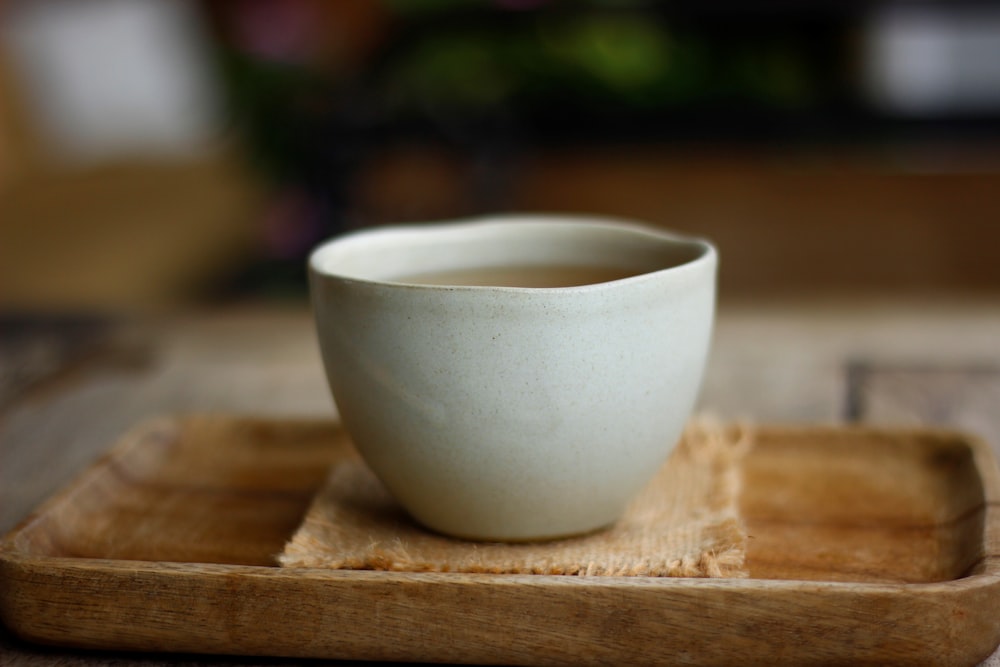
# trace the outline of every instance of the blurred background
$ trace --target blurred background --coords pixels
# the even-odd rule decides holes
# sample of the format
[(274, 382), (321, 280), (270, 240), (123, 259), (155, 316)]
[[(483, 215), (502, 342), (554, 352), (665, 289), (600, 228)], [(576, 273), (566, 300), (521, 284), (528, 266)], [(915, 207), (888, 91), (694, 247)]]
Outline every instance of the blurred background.
[(0, 308), (5, 312), (157, 309), (259, 301), (305, 301), (304, 261), (311, 246), (330, 235), (367, 225), (513, 211), (584, 212), (625, 216), (714, 239), (722, 250), (722, 300), (791, 296), (1000, 294), (1000, 3), (743, 0), (736, 2), (500, 0), (9, 0), (0, 5)]

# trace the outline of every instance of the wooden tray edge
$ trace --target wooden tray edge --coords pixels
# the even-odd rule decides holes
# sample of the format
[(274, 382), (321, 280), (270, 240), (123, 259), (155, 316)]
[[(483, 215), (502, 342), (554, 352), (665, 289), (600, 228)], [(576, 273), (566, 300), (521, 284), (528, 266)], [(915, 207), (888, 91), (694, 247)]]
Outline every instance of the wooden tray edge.
[[(5, 550), (0, 553), (0, 574), (6, 593), (0, 601), (0, 621), (25, 640), (87, 648), (357, 659), (526, 663), (549, 662), (669, 660), (684, 652), (703, 665), (733, 659), (735, 653), (718, 654), (709, 643), (739, 646), (743, 656), (766, 655), (777, 645), (783, 648), (775, 663), (796, 664), (820, 654), (837, 662), (927, 661), (936, 664), (969, 664), (988, 656), (1000, 642), (1000, 618), (984, 613), (1000, 595), (1000, 576), (992, 572), (949, 582), (909, 585), (736, 579), (648, 579), (625, 577), (411, 573), (283, 569), (270, 567), (26, 557)], [(580, 655), (565, 654), (568, 645), (587, 649)], [(427, 638), (448, 636), (448, 642), (428, 645)], [(83, 608), (78, 602), (81, 594), (93, 602)], [(549, 642), (558, 636), (563, 652)], [(455, 618), (472, 627), (454, 627)]]

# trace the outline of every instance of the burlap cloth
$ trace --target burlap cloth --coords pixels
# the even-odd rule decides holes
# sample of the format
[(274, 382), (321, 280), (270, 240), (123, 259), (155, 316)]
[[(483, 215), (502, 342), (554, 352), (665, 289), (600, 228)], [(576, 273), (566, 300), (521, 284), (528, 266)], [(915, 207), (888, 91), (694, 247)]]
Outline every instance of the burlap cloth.
[(585, 536), (555, 541), (517, 544), (471, 542), (453, 539), (425, 530), (409, 518), (355, 453), (335, 465), (301, 525), (277, 560), (285, 567), (437, 572), (683, 577), (744, 577), (746, 534), (737, 510), (741, 480), (739, 463), (753, 440), (748, 429), (725, 428), (711, 421), (692, 422), (671, 456), (618, 522), (606, 530)]

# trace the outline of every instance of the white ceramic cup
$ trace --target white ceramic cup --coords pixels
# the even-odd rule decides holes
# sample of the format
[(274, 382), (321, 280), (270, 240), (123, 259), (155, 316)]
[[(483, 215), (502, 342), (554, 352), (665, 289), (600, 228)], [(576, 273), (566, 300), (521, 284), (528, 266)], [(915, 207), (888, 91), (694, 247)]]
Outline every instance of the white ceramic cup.
[[(714, 312), (717, 255), (710, 243), (623, 221), (581, 217), (512, 215), (450, 223), (374, 228), (348, 234), (320, 245), (309, 259), (312, 300), (326, 373), (342, 421), (368, 465), (413, 518), (435, 531), (467, 539), (514, 541), (546, 539), (587, 533), (613, 523), (662, 464), (676, 442), (696, 400), (709, 348)], [(631, 277), (567, 287), (428, 285), (412, 278), (423, 273), (512, 266), (529, 275), (539, 267), (601, 267), (624, 271)]]

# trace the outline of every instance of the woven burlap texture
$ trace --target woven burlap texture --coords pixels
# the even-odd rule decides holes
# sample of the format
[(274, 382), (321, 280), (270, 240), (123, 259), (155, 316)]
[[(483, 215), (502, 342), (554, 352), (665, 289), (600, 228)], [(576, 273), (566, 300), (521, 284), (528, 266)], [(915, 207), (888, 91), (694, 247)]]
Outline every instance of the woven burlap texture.
[(676, 577), (744, 577), (746, 534), (737, 509), (741, 481), (740, 462), (753, 441), (748, 428), (725, 427), (711, 420), (692, 421), (672, 455), (616, 524), (601, 532), (564, 540), (517, 544), (472, 542), (454, 539), (428, 531), (409, 518), (355, 453), (335, 465), (300, 527), (277, 560), (283, 567), (296, 567), (390, 571)]

